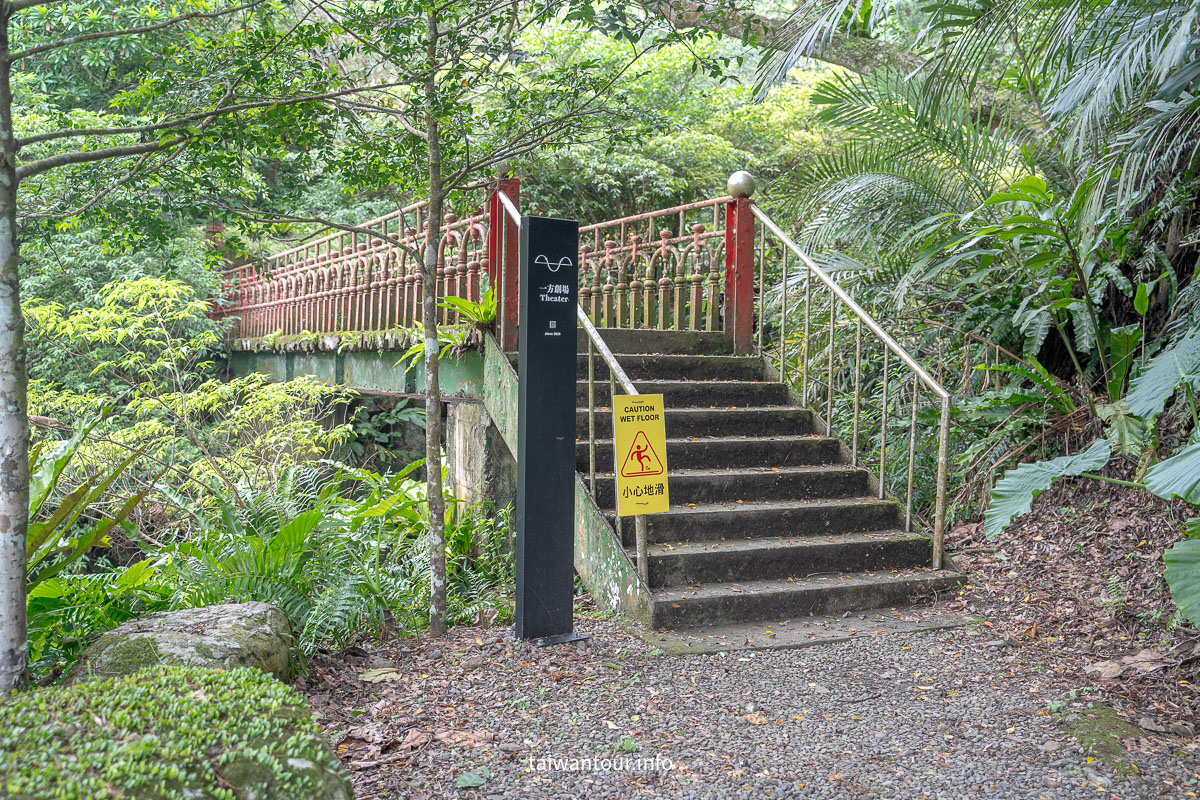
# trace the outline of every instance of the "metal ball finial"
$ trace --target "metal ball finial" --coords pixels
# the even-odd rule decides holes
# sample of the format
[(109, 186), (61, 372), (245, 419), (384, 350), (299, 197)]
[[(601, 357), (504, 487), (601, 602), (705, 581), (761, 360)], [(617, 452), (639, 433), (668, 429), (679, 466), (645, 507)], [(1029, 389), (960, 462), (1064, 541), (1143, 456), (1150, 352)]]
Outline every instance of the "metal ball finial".
[(753, 176), (749, 172), (740, 170), (733, 173), (729, 178), (727, 184), (727, 188), (728, 194), (734, 197), (750, 197), (756, 189), (756, 182)]

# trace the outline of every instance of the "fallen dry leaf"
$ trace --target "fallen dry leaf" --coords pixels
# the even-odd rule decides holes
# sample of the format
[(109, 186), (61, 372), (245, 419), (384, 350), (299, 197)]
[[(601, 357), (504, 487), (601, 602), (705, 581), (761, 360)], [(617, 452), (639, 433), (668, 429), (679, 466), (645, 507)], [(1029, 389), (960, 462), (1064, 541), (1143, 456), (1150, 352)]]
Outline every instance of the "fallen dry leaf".
[(469, 746), (476, 747), (494, 741), (494, 733), (484, 730), (471, 731), (451, 730), (439, 730), (434, 734), (439, 742), (452, 746)]

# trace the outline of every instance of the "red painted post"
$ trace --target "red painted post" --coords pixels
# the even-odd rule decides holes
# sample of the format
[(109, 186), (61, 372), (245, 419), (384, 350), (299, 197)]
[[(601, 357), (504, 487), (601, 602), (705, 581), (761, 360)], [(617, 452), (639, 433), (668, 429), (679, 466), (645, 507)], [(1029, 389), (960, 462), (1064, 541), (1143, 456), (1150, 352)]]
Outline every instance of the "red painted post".
[[(501, 190), (519, 210), (520, 184), (518, 178), (499, 179), (497, 190), (491, 193), (488, 204), (488, 223), (487, 271), (490, 286), (498, 300), (498, 337), (505, 352), (518, 350), (519, 268), (519, 229), (499, 201), (497, 194)], [(501, 240), (505, 244), (505, 252), (501, 253)]]
[(755, 274), (754, 251), (755, 223), (751, 208), (753, 201), (747, 196), (737, 196), (726, 203), (726, 245), (725, 332), (733, 339), (733, 349), (735, 354), (750, 354), (754, 352), (754, 282)]

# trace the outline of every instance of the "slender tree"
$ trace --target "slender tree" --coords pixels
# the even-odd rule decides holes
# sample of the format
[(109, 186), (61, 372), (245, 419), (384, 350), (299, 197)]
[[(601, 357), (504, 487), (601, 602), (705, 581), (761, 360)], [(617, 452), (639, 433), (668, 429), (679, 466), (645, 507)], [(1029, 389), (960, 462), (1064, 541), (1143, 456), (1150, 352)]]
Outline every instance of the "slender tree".
[[(137, 194), (139, 209), (127, 203), (124, 212), (148, 228), (159, 213), (187, 214), (198, 186), (243, 184), (248, 155), (318, 144), (338, 102), (365, 91), (386, 89), (386, 84), (371, 85), (315, 56), (331, 41), (329, 31), (311, 20), (319, 5), (290, 7), (261, 0), (195, 0), (185, 6), (108, 4), (101, 15), (89, 0), (4, 0), (0, 6), (0, 302), (0, 693), (19, 685), (26, 666), (25, 604), (29, 426), (26, 416), (26, 369), (19, 279), (21, 226), (47, 221), (113, 220), (103, 212), (107, 200), (132, 186), (153, 187)], [(124, 65), (101, 58), (103, 76), (87, 70), (88, 56), (111, 47), (114, 53), (138, 53)]]

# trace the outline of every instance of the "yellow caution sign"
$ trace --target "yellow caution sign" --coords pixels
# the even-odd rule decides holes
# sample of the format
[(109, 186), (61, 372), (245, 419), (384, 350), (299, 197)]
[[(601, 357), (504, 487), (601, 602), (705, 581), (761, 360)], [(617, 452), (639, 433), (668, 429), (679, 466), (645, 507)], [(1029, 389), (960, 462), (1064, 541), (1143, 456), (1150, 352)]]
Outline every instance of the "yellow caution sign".
[(668, 512), (669, 504), (663, 399), (661, 394), (645, 395), (616, 395), (613, 400), (614, 453), (615, 457), (618, 512), (622, 517)]

